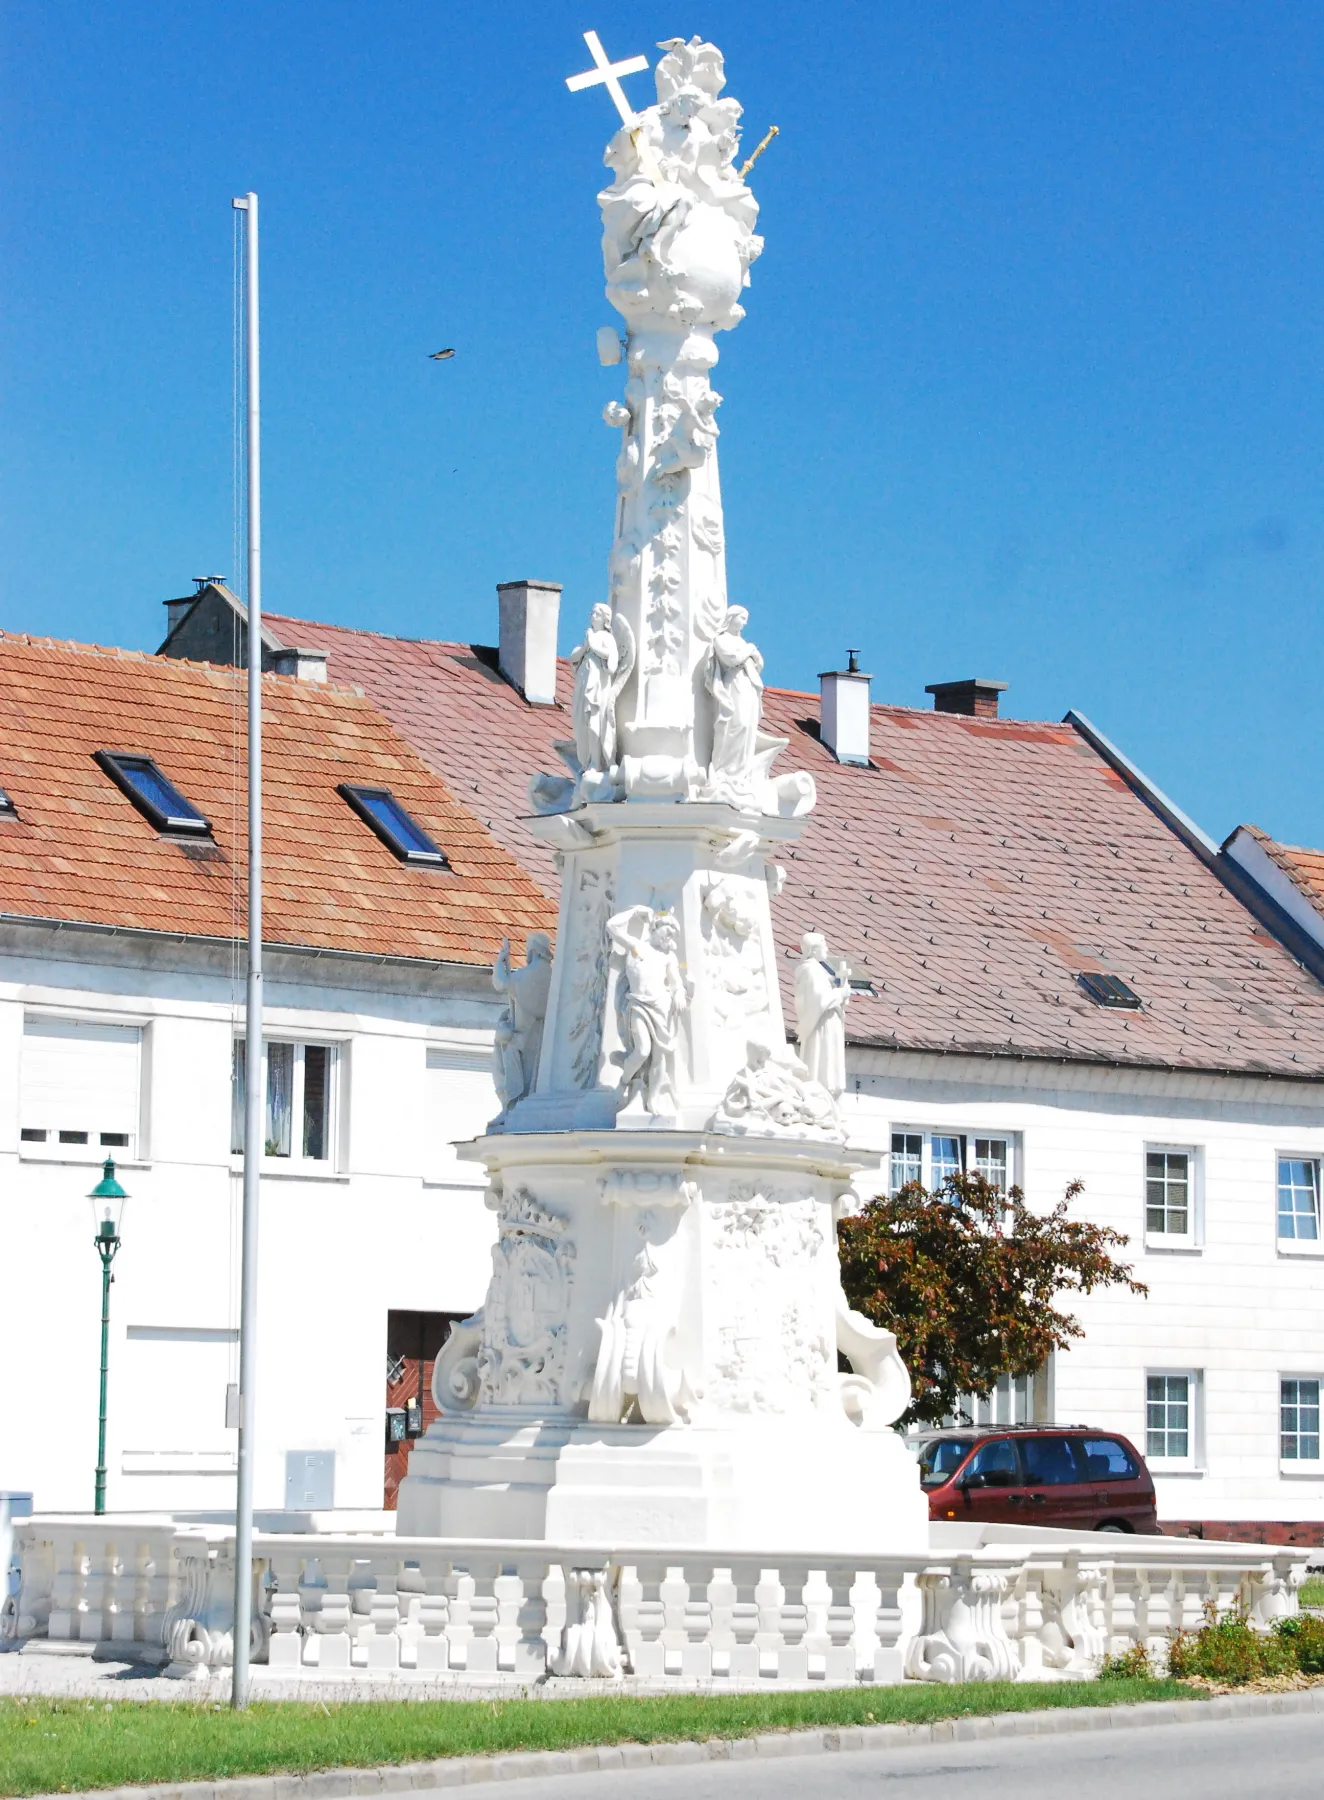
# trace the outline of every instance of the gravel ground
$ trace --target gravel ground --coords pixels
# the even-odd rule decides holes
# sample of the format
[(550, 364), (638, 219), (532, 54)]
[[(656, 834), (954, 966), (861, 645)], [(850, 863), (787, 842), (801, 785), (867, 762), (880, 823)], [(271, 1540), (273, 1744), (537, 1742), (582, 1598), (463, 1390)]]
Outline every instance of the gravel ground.
[[(230, 1697), (230, 1671), (218, 1671), (204, 1681), (165, 1679), (155, 1665), (93, 1659), (92, 1645), (73, 1642), (55, 1649), (44, 1640), (32, 1640), (26, 1645), (0, 1649), (0, 1696), (23, 1694), (94, 1699), (156, 1700), (192, 1702)], [(674, 1682), (664, 1685), (622, 1680), (591, 1680), (550, 1677), (533, 1687), (517, 1687), (500, 1678), (484, 1683), (462, 1677), (404, 1675), (394, 1678), (319, 1679), (315, 1671), (295, 1677), (257, 1665), (251, 1670), (253, 1697), (274, 1700), (335, 1701), (524, 1698), (584, 1698), (596, 1695), (668, 1695), (680, 1691)], [(743, 1691), (768, 1692), (767, 1686), (722, 1682), (711, 1689), (724, 1694)]]

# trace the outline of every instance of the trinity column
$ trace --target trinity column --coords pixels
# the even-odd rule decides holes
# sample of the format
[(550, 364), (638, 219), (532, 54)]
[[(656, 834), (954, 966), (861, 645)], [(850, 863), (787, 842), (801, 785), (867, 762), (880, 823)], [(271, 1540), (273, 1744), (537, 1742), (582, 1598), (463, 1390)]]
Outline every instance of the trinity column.
[(557, 747), (565, 767), (530, 778), (530, 829), (555, 847), (563, 884), (551, 974), (544, 941), (528, 946), (528, 977), (503, 957), (497, 975), (509, 1005), (498, 1039), (502, 1111), (468, 1153), (485, 1162), (499, 1231), (485, 1306), (454, 1329), (436, 1364), (434, 1394), (442, 1415), (415, 1446), (398, 1501), (401, 1534), (792, 1552), (923, 1551), (929, 1532), (917, 1466), (893, 1428), (911, 1392), (893, 1337), (849, 1309), (840, 1286), (834, 1223), (867, 1159), (849, 1150), (840, 1114), (847, 974), (808, 921), (796, 991), (799, 1055), (786, 1038), (771, 921), (780, 847), (798, 838), (816, 797), (808, 774), (772, 771), (787, 742), (762, 730), (762, 664), (744, 607), (729, 605), (717, 456), (716, 333), (737, 326), (759, 240), (756, 203), (738, 161), (740, 104), (725, 96), (722, 54), (700, 38), (663, 43), (654, 104), (634, 114), (620, 83), (647, 61), (610, 64), (594, 34), (585, 34), (596, 65), (570, 87), (607, 86), (623, 120), (604, 156), (613, 179), (600, 195), (607, 294), (626, 329), (598, 333), (604, 362), (624, 361), (624, 391), (604, 415), (619, 437), (608, 583), (576, 651), (572, 735)]

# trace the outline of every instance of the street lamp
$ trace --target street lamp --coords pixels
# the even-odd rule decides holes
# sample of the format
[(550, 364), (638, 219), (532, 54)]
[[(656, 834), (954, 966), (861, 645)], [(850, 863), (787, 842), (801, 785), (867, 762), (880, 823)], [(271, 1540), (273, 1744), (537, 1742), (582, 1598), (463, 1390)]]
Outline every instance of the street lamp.
[(102, 1302), (98, 1457), (95, 1482), (95, 1514), (100, 1515), (105, 1512), (109, 1297), (109, 1290), (112, 1279), (111, 1266), (121, 1242), (119, 1229), (128, 1195), (116, 1178), (113, 1158), (106, 1158), (103, 1177), (87, 1197), (92, 1207), (96, 1233), (94, 1241), (102, 1263)]

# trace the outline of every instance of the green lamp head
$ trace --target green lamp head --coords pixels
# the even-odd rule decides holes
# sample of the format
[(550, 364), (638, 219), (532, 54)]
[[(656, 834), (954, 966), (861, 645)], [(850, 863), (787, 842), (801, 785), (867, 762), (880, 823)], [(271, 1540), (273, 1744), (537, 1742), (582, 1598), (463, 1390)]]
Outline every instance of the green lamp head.
[(116, 1178), (113, 1158), (107, 1158), (104, 1165), (103, 1176), (88, 1196), (93, 1212), (98, 1240), (118, 1240), (124, 1208), (129, 1196)]

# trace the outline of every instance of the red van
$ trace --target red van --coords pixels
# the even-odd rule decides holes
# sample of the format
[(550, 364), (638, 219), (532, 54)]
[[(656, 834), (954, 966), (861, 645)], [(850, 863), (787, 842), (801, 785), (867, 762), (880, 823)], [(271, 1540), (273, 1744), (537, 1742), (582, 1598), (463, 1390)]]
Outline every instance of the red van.
[(1033, 1524), (1069, 1529), (1159, 1534), (1154, 1484), (1141, 1456), (1121, 1434), (1080, 1426), (1024, 1426), (924, 1430), (907, 1438), (918, 1458), (931, 1520)]

